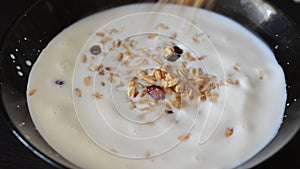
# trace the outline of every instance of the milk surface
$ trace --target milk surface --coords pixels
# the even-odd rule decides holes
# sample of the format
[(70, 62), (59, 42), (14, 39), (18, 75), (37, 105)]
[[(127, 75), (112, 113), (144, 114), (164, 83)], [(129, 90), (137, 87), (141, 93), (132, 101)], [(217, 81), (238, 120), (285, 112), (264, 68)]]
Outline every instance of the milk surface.
[[(276, 134), (282, 122), (286, 98), (285, 80), (283, 71), (277, 62), (272, 52), (260, 39), (237, 23), (223, 16), (210, 12), (189, 7), (172, 5), (160, 6), (153, 4), (135, 4), (112, 9), (98, 13), (81, 20), (67, 28), (54, 38), (43, 51), (32, 69), (28, 84), (28, 104), (31, 116), (36, 127), (48, 144), (64, 157), (81, 168), (97, 169), (101, 168), (120, 169), (156, 168), (171, 169), (196, 169), (200, 168), (213, 169), (233, 168), (249, 159), (262, 149)], [(89, 65), (103, 62), (108, 66), (117, 65), (114, 60), (105, 60), (106, 56), (97, 56), (87, 55), (87, 63), (81, 63), (81, 57), (89, 52), (89, 46), (102, 37), (95, 34), (110, 25), (118, 26), (118, 22), (124, 29), (124, 32), (135, 32), (145, 30), (151, 35), (151, 30), (155, 31), (155, 26), (160, 23), (167, 23), (171, 31), (161, 31), (167, 36), (177, 32), (179, 41), (181, 46), (184, 50), (189, 50), (205, 57), (199, 64), (207, 73), (215, 76), (224, 84), (219, 86), (219, 97), (216, 103), (207, 101), (202, 103), (196, 108), (191, 106), (168, 115), (162, 120), (151, 125), (138, 125), (131, 123), (122, 116), (108, 112), (117, 112), (114, 107), (122, 107), (121, 111), (130, 111), (121, 90), (115, 93), (117, 84), (101, 86), (100, 82), (110, 83), (103, 78), (88, 70)], [(88, 87), (83, 83), (86, 76), (95, 77), (95, 85)], [(142, 35), (137, 45), (146, 45), (160, 44), (161, 42), (146, 41)], [(95, 90), (103, 95), (102, 99), (96, 101), (91, 95)], [(189, 133), (189, 139), (181, 141), (177, 138), (184, 133)], [(181, 18), (186, 19), (191, 22), (180, 25), (177, 21)], [(197, 33), (206, 35), (199, 38), (200, 42), (192, 39)], [(81, 89), (81, 97), (76, 97), (75, 88)], [(139, 26), (134, 22), (146, 20), (148, 25), (143, 24)], [(145, 12), (160, 12), (164, 14), (145, 15)], [(178, 123), (173, 126), (169, 123), (177, 117)], [(130, 20), (126, 21), (126, 16), (137, 14)], [(110, 51), (107, 46), (101, 45), (103, 51)], [(132, 112), (130, 119), (137, 120)], [(199, 65), (192, 62), (191, 67)], [(141, 141), (136, 138), (148, 138)], [(116, 97), (111, 99), (110, 94)], [(194, 30), (193, 24), (198, 28)], [(161, 35), (159, 40), (164, 40)], [(184, 28), (190, 28), (189, 32)], [(151, 15), (153, 19), (150, 23)]]

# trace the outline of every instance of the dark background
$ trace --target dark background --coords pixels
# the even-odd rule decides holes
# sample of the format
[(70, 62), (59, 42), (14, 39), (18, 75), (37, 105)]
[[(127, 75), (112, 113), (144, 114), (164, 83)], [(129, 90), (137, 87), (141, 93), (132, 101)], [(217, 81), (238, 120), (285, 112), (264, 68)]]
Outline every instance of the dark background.
[[(36, 156), (21, 143), (17, 139), (12, 133), (0, 117), (0, 169), (54, 169), (54, 168)], [(299, 154), (300, 150), (300, 131), (282, 150), (281, 150), (271, 158), (255, 168), (256, 169), (300, 169), (300, 158)], [(0, 0), (0, 40), (5, 34), (5, 33), (14, 22), (20, 16), (29, 8), (31, 4), (38, 0)], [(300, 2), (298, 5), (291, 0), (271, 0), (275, 5), (279, 7), (288, 15), (300, 25)], [(300, 51), (300, 45), (299, 47), (299, 53)]]

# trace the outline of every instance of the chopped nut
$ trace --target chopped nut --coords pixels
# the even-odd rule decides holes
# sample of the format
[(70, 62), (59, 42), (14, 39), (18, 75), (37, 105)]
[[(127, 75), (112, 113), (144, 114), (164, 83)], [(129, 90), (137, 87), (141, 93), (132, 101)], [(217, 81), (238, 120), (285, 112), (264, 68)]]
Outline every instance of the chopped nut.
[(83, 55), (81, 59), (82, 62), (85, 63), (87, 62), (87, 56), (85, 55)]
[(226, 137), (230, 137), (233, 133), (234, 129), (232, 128), (227, 128), (225, 133)]
[(98, 92), (94, 92), (92, 95), (93, 98), (96, 99), (101, 99), (103, 95)]
[(183, 134), (179, 136), (178, 137), (179, 140), (183, 141), (187, 141), (190, 137), (190, 133), (186, 133), (184, 134)]
[(38, 89), (33, 89), (29, 91), (29, 96), (31, 96), (35, 94), (37, 90)]
[(91, 86), (93, 84), (93, 80), (91, 76), (88, 76), (84, 78), (84, 85), (87, 86)]
[(81, 97), (82, 96), (81, 91), (79, 88), (75, 88), (74, 90), (76, 95), (79, 97)]

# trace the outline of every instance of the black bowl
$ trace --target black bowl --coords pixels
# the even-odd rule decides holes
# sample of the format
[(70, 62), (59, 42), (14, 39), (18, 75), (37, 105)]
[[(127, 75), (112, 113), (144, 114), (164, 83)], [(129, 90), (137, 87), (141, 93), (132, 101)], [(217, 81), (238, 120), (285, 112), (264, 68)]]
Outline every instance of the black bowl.
[[(13, 26), (6, 35), (1, 44), (0, 55), (0, 93), (1, 97), (0, 110), (5, 120), (14, 133), (27, 147), (44, 160), (58, 168), (77, 168), (75, 166), (56, 153), (44, 140), (35, 128), (31, 120), (26, 102), (26, 87), (29, 73), (32, 65), (38, 57), (42, 49), (45, 48), (49, 41), (66, 27), (78, 20), (92, 13), (106, 9), (132, 3), (139, 1), (129, 0), (124, 1), (120, 0), (103, 1), (95, 0), (43, 0), (33, 5)], [(300, 74), (297, 68), (300, 64), (300, 31), (298, 25), (279, 10), (271, 4), (257, 0), (243, 0), (244, 4), (237, 0), (218, 0), (214, 6), (213, 11), (229, 17), (240, 23), (255, 33), (265, 41), (273, 51), (279, 63), (284, 70), (286, 77), (287, 89), (288, 95), (284, 121), (278, 133), (271, 143), (251, 159), (238, 168), (250, 168), (260, 163), (271, 156), (284, 146), (297, 132), (300, 126), (300, 105), (299, 101), (300, 91)]]

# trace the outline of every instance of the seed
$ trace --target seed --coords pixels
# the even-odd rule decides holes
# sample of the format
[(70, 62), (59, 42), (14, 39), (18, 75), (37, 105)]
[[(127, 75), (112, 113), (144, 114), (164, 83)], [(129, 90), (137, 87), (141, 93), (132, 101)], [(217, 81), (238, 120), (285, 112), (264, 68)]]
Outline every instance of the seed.
[(105, 86), (105, 82), (101, 82), (101, 85), (104, 86)]
[(99, 45), (94, 45), (90, 48), (90, 52), (95, 55), (99, 55), (101, 53), (101, 49)]

